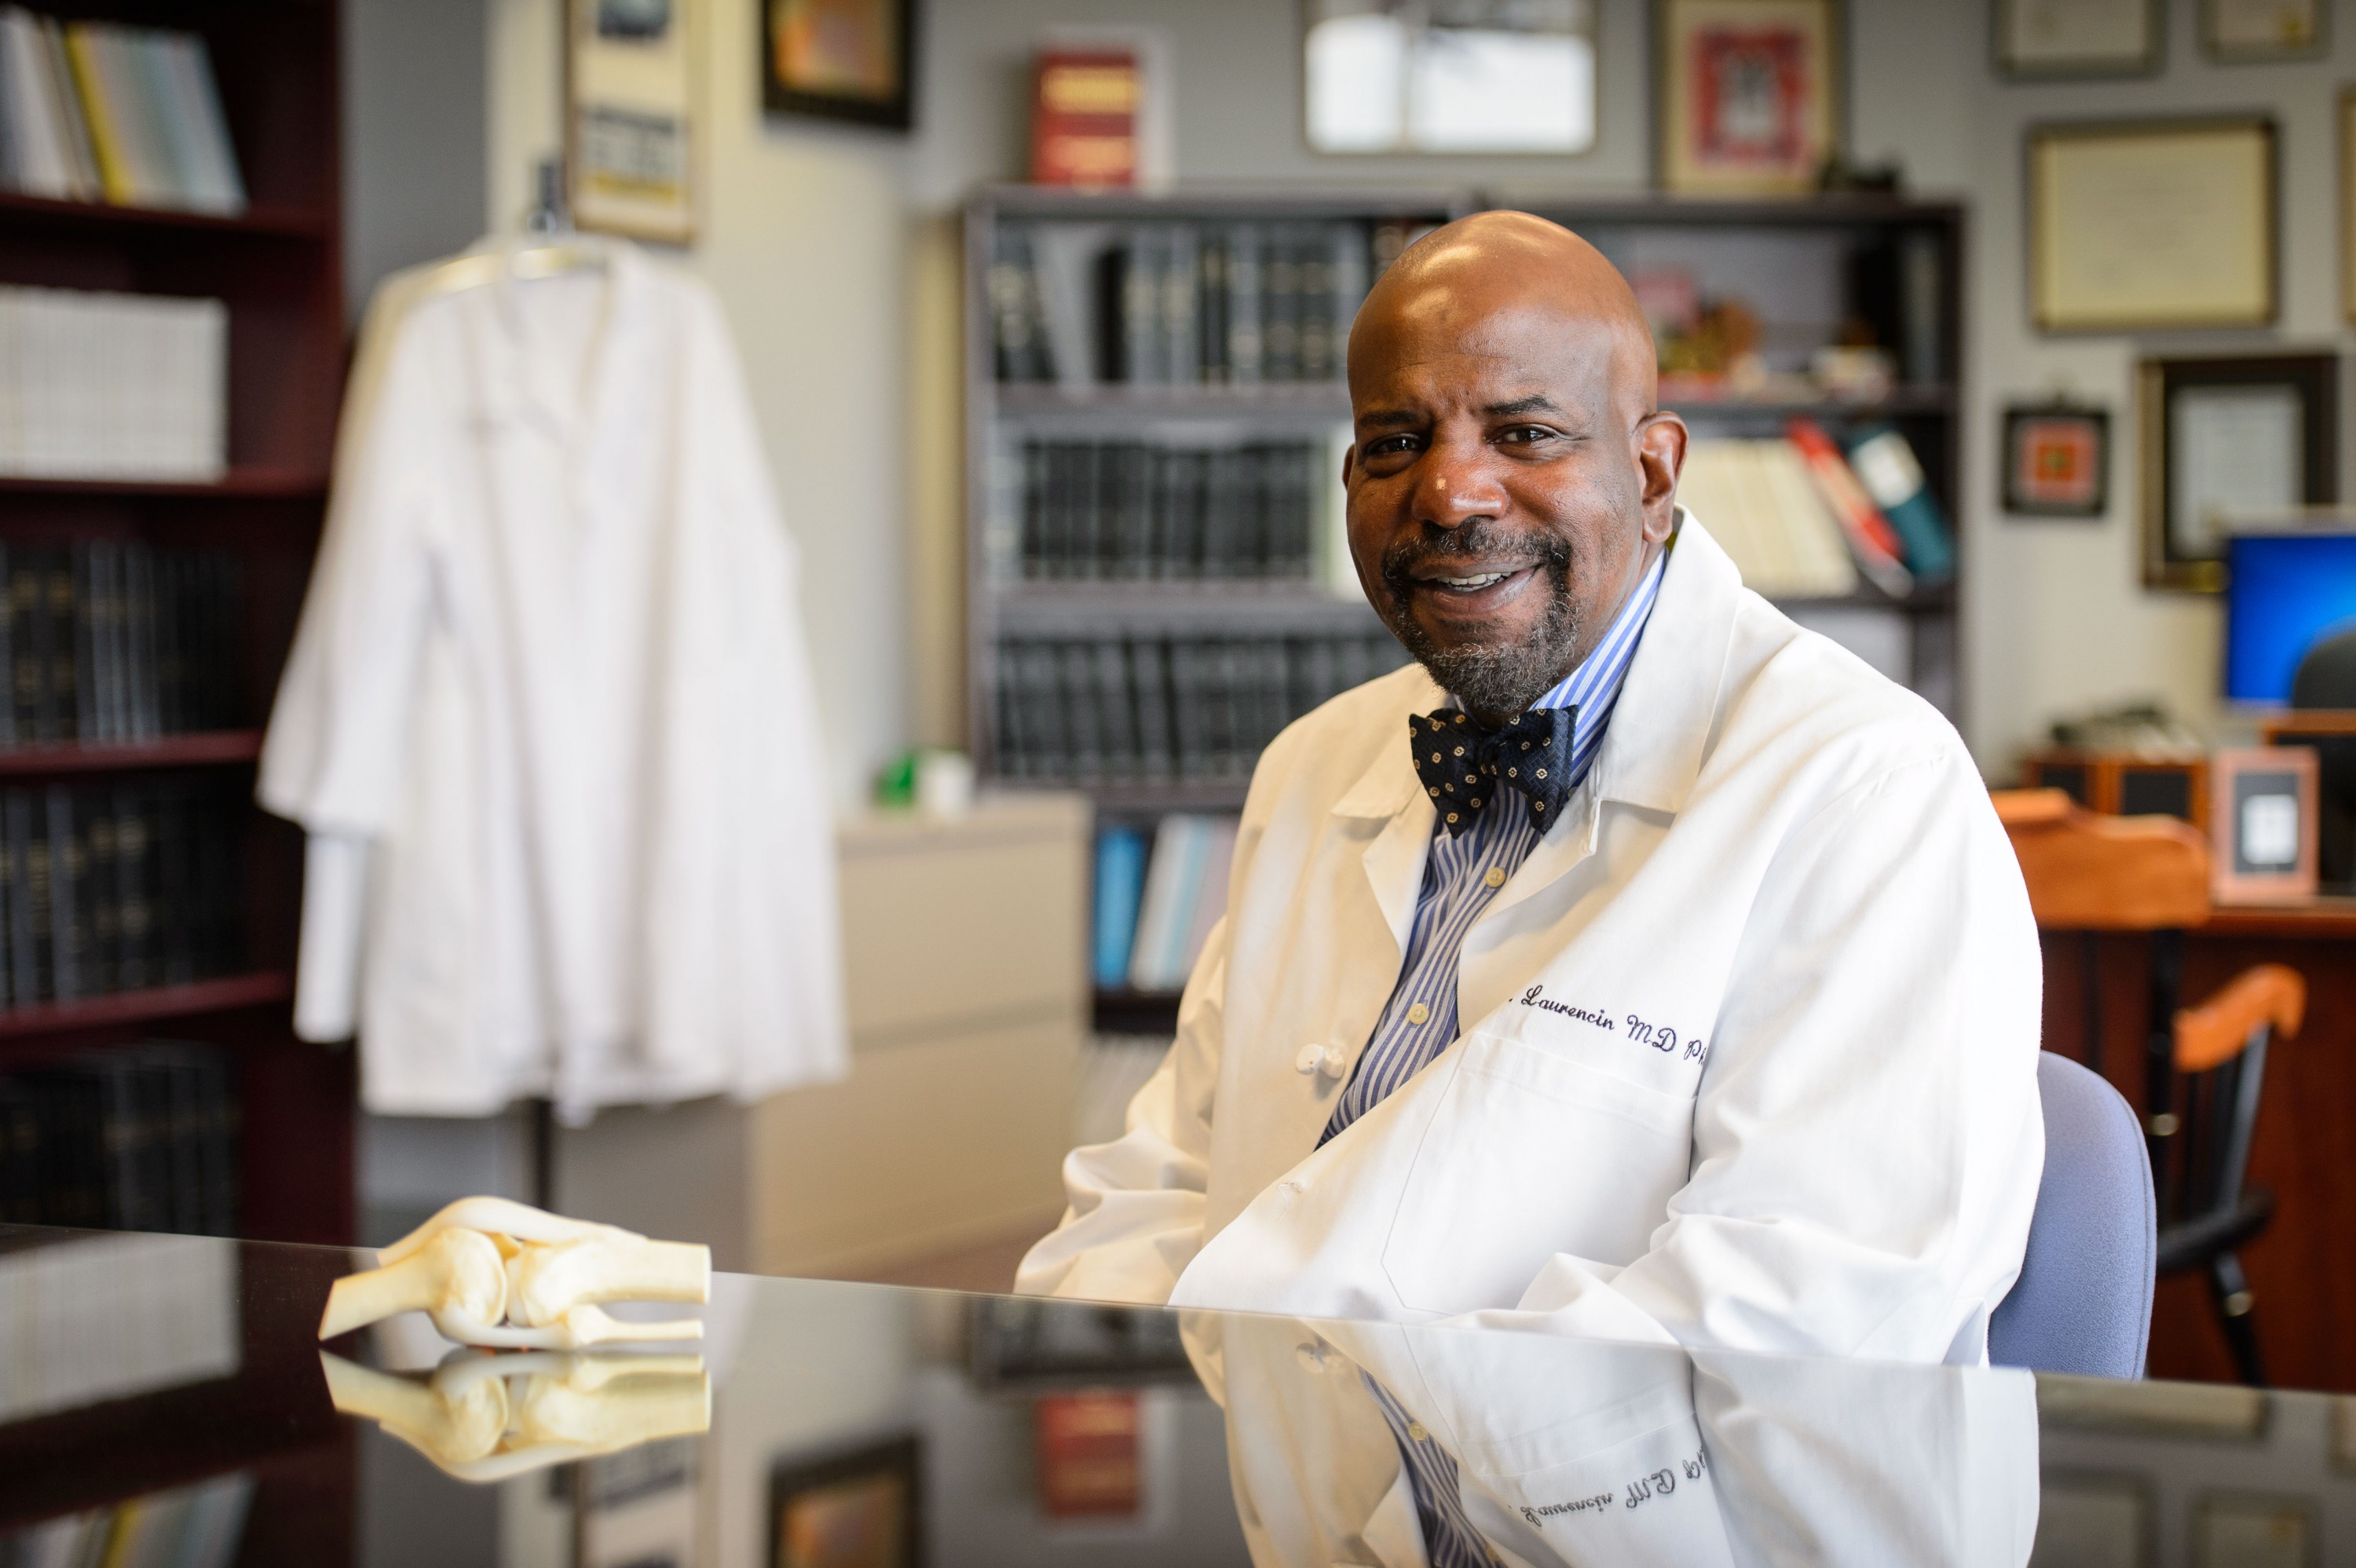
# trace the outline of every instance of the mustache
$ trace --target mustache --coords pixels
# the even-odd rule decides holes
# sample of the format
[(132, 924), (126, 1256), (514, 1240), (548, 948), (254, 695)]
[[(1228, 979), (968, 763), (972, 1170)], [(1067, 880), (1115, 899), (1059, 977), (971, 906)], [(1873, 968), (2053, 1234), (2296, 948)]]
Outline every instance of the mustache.
[(1572, 554), (1565, 540), (1476, 518), (1451, 529), (1423, 528), (1395, 541), (1385, 552), (1380, 564), (1381, 578), (1396, 601), (1404, 602), (1416, 585), (1415, 568), (1427, 565), (1459, 566), (1488, 558), (1513, 562), (1515, 566), (1533, 564), (1543, 566), (1558, 585), (1567, 580)]

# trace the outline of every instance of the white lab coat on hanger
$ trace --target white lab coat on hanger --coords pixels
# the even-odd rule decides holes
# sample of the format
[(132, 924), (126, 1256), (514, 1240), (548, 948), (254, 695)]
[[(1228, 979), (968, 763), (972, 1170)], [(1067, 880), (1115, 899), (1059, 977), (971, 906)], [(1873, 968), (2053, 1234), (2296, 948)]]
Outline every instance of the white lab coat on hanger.
[(1398, 979), (1435, 816), (1408, 752), (1408, 720), (1445, 696), (1417, 666), (1345, 693), (1280, 734), (1256, 771), (1237, 840), (1227, 907), (1184, 993), (1175, 1046), (1129, 1108), (1125, 1136), (1068, 1157), (1066, 1219), (1023, 1260), (1018, 1290), (1328, 1317), (1422, 1321), (1451, 1317), (1610, 1339), (1965, 1363), (1984, 1360), (1987, 1318), (2016, 1277), (2041, 1174), (2042, 1125), (2036, 1083), (2042, 964), (2019, 869), (1962, 741), (1929, 706), (1745, 590), (1725, 552), (1683, 511), (1681, 531), (1592, 772), (1462, 943), (1458, 1040), (1329, 1143), (1317, 1141)]
[(378, 1113), (481, 1115), (523, 1095), (551, 1095), (573, 1117), (614, 1103), (664, 1103), (723, 1092), (746, 1099), (846, 1071), (830, 805), (798, 604), (795, 550), (777, 513), (734, 352), (715, 301), (701, 283), (622, 244), (599, 244), (606, 265), (530, 281), (477, 261), (447, 287), (431, 271), (403, 275), (373, 311), (340, 441), (333, 506), (262, 760), (262, 804), (312, 832), (297, 1024), (310, 1039), (359, 1033), (363, 1103)]

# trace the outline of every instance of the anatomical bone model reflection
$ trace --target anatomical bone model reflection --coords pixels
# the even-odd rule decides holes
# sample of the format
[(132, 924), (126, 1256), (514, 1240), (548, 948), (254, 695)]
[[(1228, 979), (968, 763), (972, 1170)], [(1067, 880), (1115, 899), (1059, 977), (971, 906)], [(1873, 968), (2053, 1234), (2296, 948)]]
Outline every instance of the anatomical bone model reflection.
[[(2033, 1380), (2026, 1372), (1775, 1358), (1525, 1334), (1187, 1313), (1182, 1321), (1190, 1359), (1227, 1416), (1230, 1470), (1239, 1515), (1256, 1567), (1427, 1563), (1427, 1512), (1444, 1512), (1480, 1545), (1461, 1556), (1514, 1565), (1615, 1563), (1697, 1568), (1810, 1563), (2018, 1568), (2027, 1561), (2038, 1510), (2038, 1434)], [(1402, 1462), (1402, 1437), (1419, 1447), (1417, 1472)]]
[(710, 1425), (710, 1383), (701, 1356), (689, 1354), (487, 1353), (461, 1349), (426, 1378), (375, 1371), (322, 1350), (320, 1357), (332, 1403), (340, 1413), (373, 1419), (455, 1477), (475, 1482), (495, 1482), (542, 1467), (585, 1458), (666, 1437), (704, 1433)]
[(318, 1332), (326, 1340), (405, 1311), (425, 1310), (442, 1335), (459, 1343), (485, 1348), (571, 1349), (608, 1343), (697, 1339), (703, 1330), (694, 1317), (657, 1322), (619, 1322), (601, 1309), (605, 1303), (642, 1300), (701, 1304), (709, 1300), (712, 1270), (708, 1247), (658, 1242), (619, 1228), (573, 1221), (501, 1198), (469, 1198), (454, 1203), (380, 1253), (381, 1267), (336, 1281)]

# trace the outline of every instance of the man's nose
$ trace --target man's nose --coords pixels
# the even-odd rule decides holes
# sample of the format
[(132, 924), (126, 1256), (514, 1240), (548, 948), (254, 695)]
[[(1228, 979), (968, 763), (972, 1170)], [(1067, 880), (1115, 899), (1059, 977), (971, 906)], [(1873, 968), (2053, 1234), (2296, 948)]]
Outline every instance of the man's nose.
[(1480, 441), (1436, 441), (1419, 465), (1415, 508), (1418, 521), (1450, 529), (1473, 520), (1501, 517), (1508, 503), (1494, 469), (1495, 455)]

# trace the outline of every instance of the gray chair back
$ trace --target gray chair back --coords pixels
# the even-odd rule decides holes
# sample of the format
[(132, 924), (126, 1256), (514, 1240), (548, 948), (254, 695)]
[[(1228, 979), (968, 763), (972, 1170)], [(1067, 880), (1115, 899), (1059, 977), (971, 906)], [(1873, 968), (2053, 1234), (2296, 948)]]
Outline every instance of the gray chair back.
[(2129, 1104), (2105, 1080), (2068, 1059), (2041, 1051), (2037, 1072), (2046, 1136), (2042, 1178), (2020, 1275), (1990, 1320), (1989, 1358), (1997, 1364), (2041, 1371), (2133, 1379), (2144, 1374), (2157, 1258), (2155, 1192), (2141, 1127)]

